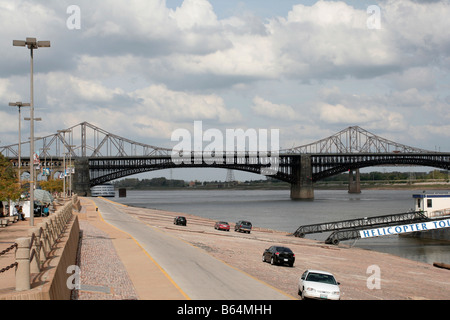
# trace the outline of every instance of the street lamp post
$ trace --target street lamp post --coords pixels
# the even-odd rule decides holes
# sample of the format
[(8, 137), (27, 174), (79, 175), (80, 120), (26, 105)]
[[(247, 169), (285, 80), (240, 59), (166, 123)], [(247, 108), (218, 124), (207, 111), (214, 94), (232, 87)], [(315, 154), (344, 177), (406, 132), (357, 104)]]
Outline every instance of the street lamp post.
[(9, 105), (10, 106), (14, 107), (18, 107), (19, 115), (19, 120), (18, 129), (19, 133), (18, 137), (19, 141), (18, 148), (18, 158), (19, 178), (19, 182), (21, 185), (21, 108), (26, 106), (30, 106), (30, 103), (14, 102), (10, 102)]
[[(66, 165), (65, 160), (67, 152), (63, 152), (63, 184), (64, 200), (66, 200), (66, 177)], [(63, 139), (65, 142), (65, 133), (67, 133), (72, 132), (68, 129), (64, 129), (66, 130), (57, 130), (58, 134), (63, 134)], [(66, 148), (67, 146), (64, 142), (64, 147)]]
[(68, 145), (69, 149), (69, 168), (70, 166), (69, 175), (69, 195), (71, 198), (72, 194), (72, 172), (73, 168), (72, 161), (72, 157), (71, 159), (73, 149), (77, 146), (75, 145)]
[(33, 50), (37, 49), (40, 47), (50, 47), (50, 41), (37, 41), (36, 38), (26, 38), (26, 41), (18, 40), (13, 40), (13, 46), (17, 46), (26, 47), (30, 50), (31, 63), (30, 64), (30, 226), (34, 226), (34, 183), (35, 185), (34, 163), (33, 159), (34, 153), (34, 104), (33, 69)]

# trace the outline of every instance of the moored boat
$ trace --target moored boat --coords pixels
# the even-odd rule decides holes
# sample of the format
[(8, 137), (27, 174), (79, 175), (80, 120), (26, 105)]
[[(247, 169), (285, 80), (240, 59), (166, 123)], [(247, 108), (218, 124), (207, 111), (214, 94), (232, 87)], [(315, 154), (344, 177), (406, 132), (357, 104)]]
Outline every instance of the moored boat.
[(115, 197), (115, 190), (113, 185), (111, 184), (100, 184), (102, 185), (97, 185), (91, 188), (91, 196), (94, 197)]

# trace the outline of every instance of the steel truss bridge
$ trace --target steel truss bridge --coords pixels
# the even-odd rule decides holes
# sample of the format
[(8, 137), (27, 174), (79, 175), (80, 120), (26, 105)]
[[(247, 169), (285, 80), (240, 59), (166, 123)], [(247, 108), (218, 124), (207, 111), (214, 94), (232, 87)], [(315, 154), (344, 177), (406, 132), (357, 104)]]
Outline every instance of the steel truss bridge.
[[(434, 152), (397, 143), (375, 135), (357, 126), (349, 127), (331, 136), (309, 144), (289, 149), (280, 150), (271, 154), (254, 152), (232, 152), (216, 154), (208, 152), (192, 153), (183, 157), (182, 161), (173, 155), (173, 150), (133, 141), (106, 131), (87, 122), (84, 122), (53, 134), (36, 139), (35, 146), (41, 160), (45, 162), (43, 166), (48, 166), (48, 161), (58, 162), (59, 167), (64, 159), (69, 159), (75, 164), (74, 191), (81, 195), (90, 193), (90, 187), (130, 175), (150, 171), (174, 168), (218, 168), (231, 169), (267, 175), (291, 184), (291, 199), (309, 199), (314, 197), (313, 183), (330, 176), (371, 166), (390, 165), (398, 165), (427, 166), (448, 170), (450, 166), (450, 153)], [(17, 167), (19, 157), (18, 144), (0, 147), (0, 153), (11, 159)], [(27, 171), (30, 158), (29, 151), (29, 142), (22, 142), (21, 147), (23, 154), (21, 161), (23, 171)], [(269, 171), (275, 167), (276, 171)]]

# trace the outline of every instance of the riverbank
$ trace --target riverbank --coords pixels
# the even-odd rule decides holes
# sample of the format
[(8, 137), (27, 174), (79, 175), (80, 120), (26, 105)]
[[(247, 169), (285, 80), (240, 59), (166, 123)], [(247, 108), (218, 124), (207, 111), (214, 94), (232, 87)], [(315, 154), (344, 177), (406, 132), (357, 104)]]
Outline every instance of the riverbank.
[[(449, 270), (436, 268), (429, 264), (417, 262), (391, 255), (342, 245), (338, 246), (326, 245), (315, 240), (295, 238), (284, 232), (255, 227), (250, 234), (220, 231), (213, 229), (215, 221), (189, 214), (185, 215), (188, 222), (187, 226), (177, 226), (173, 224), (173, 218), (181, 213), (125, 206), (118, 204), (114, 204), (121, 210), (137, 219), (142, 223), (178, 238), (204, 251), (227, 264), (294, 297), (297, 297), (297, 282), (303, 271), (309, 268), (331, 271), (341, 283), (342, 299), (347, 300), (395, 300), (428, 299), (438, 300), (450, 298), (450, 289)], [(275, 244), (287, 246), (291, 248), (296, 255), (296, 261), (294, 267), (274, 266), (262, 262), (262, 252), (270, 246)], [(234, 226), (231, 222), (231, 231)]]
[[(182, 187), (156, 187), (140, 188), (124, 187), (128, 191), (151, 191), (174, 190), (290, 190), (290, 186), (288, 183), (258, 184), (234, 183), (229, 184), (213, 185), (205, 185), (207, 186), (198, 185)], [(428, 190), (450, 190), (450, 183), (438, 183), (420, 182), (411, 184), (409, 183), (396, 183), (398, 182), (384, 183), (371, 182), (369, 183), (361, 183), (361, 190), (421, 190), (419, 191)], [(314, 184), (314, 190), (348, 190), (348, 184), (346, 183), (320, 182)]]

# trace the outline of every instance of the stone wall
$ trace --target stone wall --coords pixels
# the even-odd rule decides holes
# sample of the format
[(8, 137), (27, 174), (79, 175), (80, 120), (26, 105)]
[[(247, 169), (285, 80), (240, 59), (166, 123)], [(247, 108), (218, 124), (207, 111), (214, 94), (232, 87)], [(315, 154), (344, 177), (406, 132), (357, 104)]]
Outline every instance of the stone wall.
[(30, 275), (31, 285), (29, 290), (19, 291), (13, 291), (0, 295), (0, 300), (69, 300), (71, 296), (71, 289), (68, 288), (67, 281), (72, 274), (67, 273), (67, 268), (72, 265), (76, 265), (77, 259), (80, 231), (78, 216), (73, 214), (67, 222), (63, 230), (60, 234), (51, 251), (43, 263), (39, 272)]

